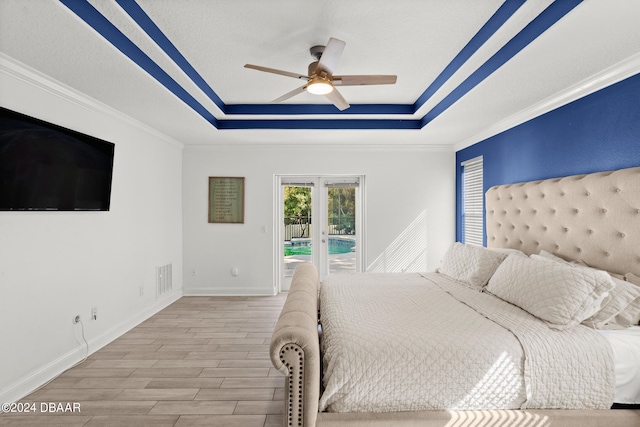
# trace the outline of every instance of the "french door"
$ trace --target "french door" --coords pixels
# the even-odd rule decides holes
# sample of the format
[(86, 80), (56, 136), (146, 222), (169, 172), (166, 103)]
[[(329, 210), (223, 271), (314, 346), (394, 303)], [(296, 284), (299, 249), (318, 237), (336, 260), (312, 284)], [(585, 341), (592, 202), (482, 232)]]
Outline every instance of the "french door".
[(303, 262), (311, 262), (317, 267), (321, 280), (329, 274), (337, 274), (363, 271), (364, 249), (363, 216), (364, 176), (301, 176), (283, 175), (275, 177), (275, 192), (277, 200), (275, 204), (277, 208), (275, 229), (275, 281), (278, 291), (287, 291), (296, 266)]

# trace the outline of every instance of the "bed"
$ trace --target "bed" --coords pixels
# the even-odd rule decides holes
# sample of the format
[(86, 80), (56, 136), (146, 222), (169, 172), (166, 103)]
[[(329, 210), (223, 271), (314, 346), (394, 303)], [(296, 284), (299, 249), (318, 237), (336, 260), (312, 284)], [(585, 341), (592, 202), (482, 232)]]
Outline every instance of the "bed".
[[(494, 187), (486, 193), (487, 249), (454, 243), (444, 256), (439, 271), (412, 274), (368, 273), (329, 276), (320, 284), (315, 266), (305, 263), (296, 269), (290, 291), (273, 334), (270, 349), (273, 365), (286, 375), (284, 424), (290, 426), (601, 426), (640, 426), (640, 397), (638, 343), (640, 328), (633, 303), (639, 305), (634, 283), (640, 276), (640, 167), (621, 170)], [(609, 409), (613, 404), (626, 409)]]

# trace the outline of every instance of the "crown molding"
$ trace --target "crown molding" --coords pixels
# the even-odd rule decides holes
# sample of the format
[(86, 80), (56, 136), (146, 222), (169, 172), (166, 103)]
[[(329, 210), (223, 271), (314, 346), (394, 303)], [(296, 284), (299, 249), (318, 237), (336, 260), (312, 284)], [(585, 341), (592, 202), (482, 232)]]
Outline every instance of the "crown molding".
[(628, 58), (589, 77), (574, 85), (523, 110), (497, 122), (486, 128), (481, 132), (453, 146), (455, 151), (459, 151), (542, 115), (610, 86), (634, 75), (640, 73), (640, 53)]
[(103, 116), (112, 119), (123, 122), (161, 141), (177, 147), (181, 149), (184, 148), (184, 144), (131, 117), (76, 90), (1, 52), (0, 53), (0, 73), (12, 79), (20, 81), (41, 91), (47, 93), (83, 109)]
[(389, 152), (453, 152), (453, 146), (449, 145), (436, 144), (432, 145), (422, 144), (372, 144), (334, 143), (328, 144), (324, 142), (296, 144), (293, 143), (289, 144), (283, 143), (279, 144), (269, 143), (262, 144), (258, 143), (245, 143), (236, 141), (232, 143), (196, 144), (189, 144), (184, 147), (184, 151), (208, 151), (231, 152), (237, 151), (241, 152), (249, 150), (254, 151), (265, 151), (274, 152), (285, 151), (289, 152), (294, 151), (320, 151), (343, 152), (372, 152), (376, 151)]

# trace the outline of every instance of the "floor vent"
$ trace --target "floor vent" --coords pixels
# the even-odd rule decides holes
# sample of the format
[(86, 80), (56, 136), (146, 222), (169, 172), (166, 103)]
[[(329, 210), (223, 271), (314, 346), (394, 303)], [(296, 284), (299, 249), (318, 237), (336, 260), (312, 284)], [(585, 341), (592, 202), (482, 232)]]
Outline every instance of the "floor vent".
[(169, 264), (162, 266), (156, 268), (156, 298), (160, 297), (172, 290), (172, 265), (170, 262)]

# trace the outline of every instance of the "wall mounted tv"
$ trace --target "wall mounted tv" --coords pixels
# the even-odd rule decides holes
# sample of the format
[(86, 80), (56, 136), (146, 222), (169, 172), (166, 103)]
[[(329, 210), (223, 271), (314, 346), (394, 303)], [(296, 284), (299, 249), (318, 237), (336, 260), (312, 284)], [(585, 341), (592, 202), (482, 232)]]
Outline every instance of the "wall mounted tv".
[(114, 144), (15, 112), (0, 107), (0, 211), (109, 211), (110, 203), (114, 150)]

